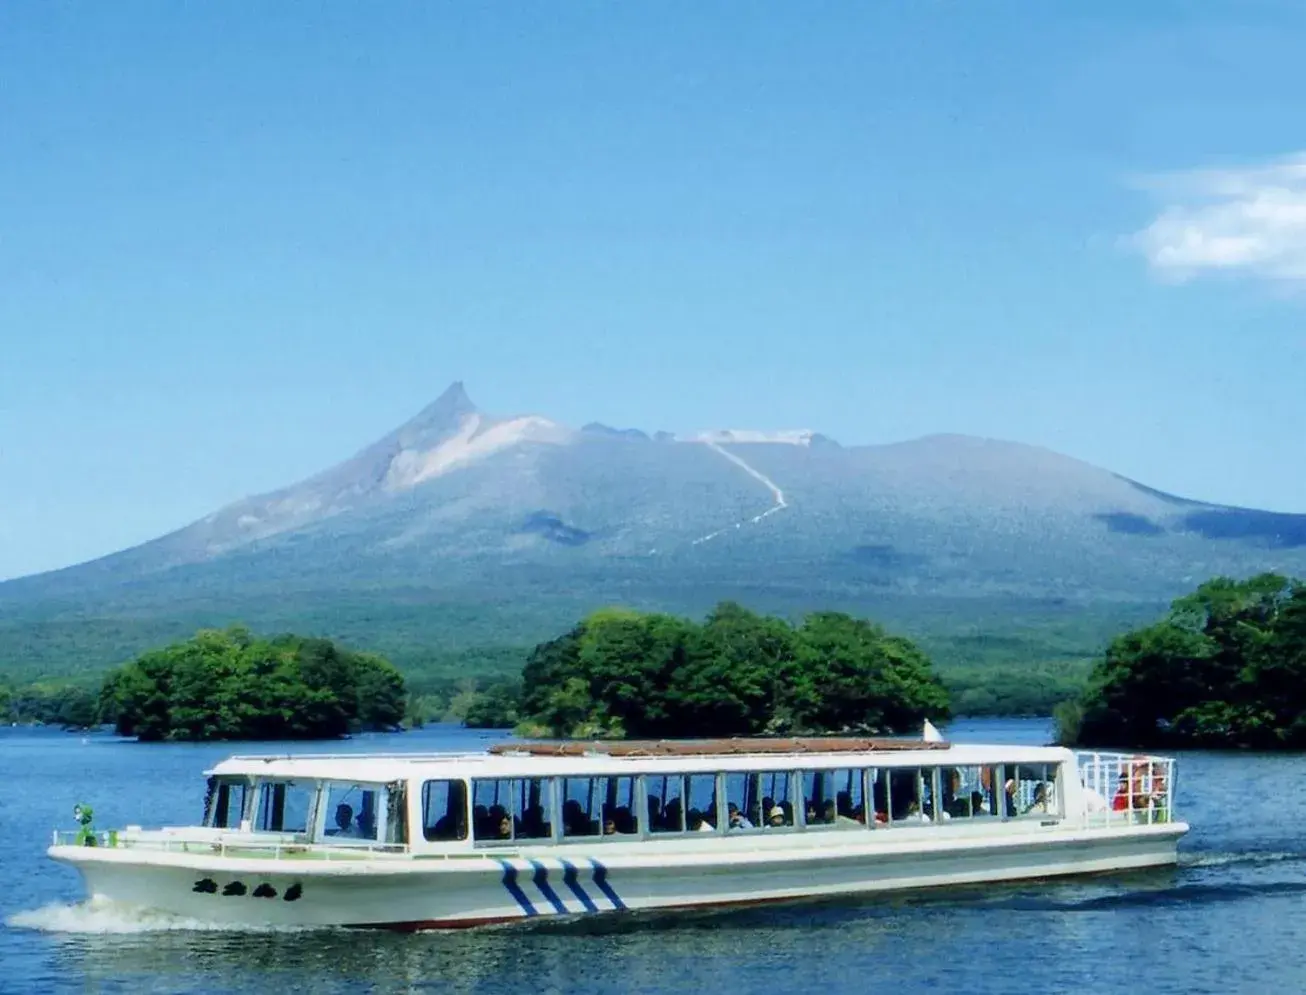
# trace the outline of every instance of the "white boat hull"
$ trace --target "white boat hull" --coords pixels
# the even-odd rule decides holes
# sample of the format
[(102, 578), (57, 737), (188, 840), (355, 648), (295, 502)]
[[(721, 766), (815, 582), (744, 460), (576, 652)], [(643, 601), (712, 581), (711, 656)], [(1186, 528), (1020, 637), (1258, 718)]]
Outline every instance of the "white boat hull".
[(245, 857), (188, 852), (144, 853), (130, 848), (50, 847), (49, 856), (79, 868), (90, 898), (145, 908), (203, 922), (276, 927), (352, 926), (403, 929), (452, 928), (558, 916), (620, 913), (624, 911), (727, 906), (1115, 872), (1174, 864), (1186, 824), (1173, 823), (1108, 829), (1065, 829), (1009, 835), (944, 836), (939, 831), (890, 830), (846, 838), (840, 833), (755, 844), (702, 846), (689, 841), (642, 847), (608, 844), (490, 850), (449, 858), (378, 857), (347, 859)]

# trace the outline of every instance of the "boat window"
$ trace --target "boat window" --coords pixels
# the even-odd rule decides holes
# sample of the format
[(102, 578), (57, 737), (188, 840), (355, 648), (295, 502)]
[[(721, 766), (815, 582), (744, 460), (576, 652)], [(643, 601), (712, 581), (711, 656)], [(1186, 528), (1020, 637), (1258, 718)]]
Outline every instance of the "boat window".
[(254, 827), (260, 832), (307, 833), (309, 817), (316, 792), (315, 782), (275, 781), (264, 781), (259, 786), (258, 805)]
[(562, 828), (564, 837), (627, 835), (638, 833), (638, 821), (636, 817), (636, 779), (632, 776), (616, 777), (570, 778), (562, 780)]
[(239, 828), (242, 821), (249, 787), (246, 781), (242, 780), (219, 780), (210, 801), (209, 809), (206, 814), (205, 825), (214, 828)]
[(889, 772), (889, 799), (891, 810), (891, 824), (918, 824), (932, 821), (933, 801), (932, 790), (933, 768), (890, 768)]
[(686, 827), (688, 831), (715, 831), (718, 823), (717, 811), (716, 774), (696, 774), (685, 777), (684, 796), (687, 800)]
[(567, 778), (562, 780), (562, 803), (561, 808), (563, 837), (577, 837), (599, 835), (602, 827), (598, 821), (601, 814), (602, 803), (598, 796), (595, 781), (602, 779), (582, 778)]
[(424, 782), (422, 790), (423, 836), (428, 841), (441, 841), (464, 840), (467, 836), (466, 786), (464, 782), (456, 780), (435, 780)]
[(326, 816), (323, 828), (324, 835), (335, 841), (351, 841), (376, 842), (378, 827), (378, 805), (381, 793), (375, 786), (334, 782), (325, 785), (324, 802)]
[(1014, 815), (1042, 817), (1059, 814), (1060, 809), (1057, 794), (1057, 764), (1020, 764), (1007, 767), (1008, 783), (1012, 785)]
[(762, 825), (771, 828), (789, 827), (795, 825), (791, 772), (781, 771), (777, 772), (763, 772), (749, 775), (756, 781), (755, 791), (761, 799), (761, 807)]
[(755, 777), (744, 773), (730, 773), (726, 775), (727, 831), (736, 831), (757, 828), (761, 826), (761, 797), (757, 790), (757, 781)]
[(882, 826), (888, 823), (889, 810), (888, 771), (884, 769), (872, 768), (866, 772), (870, 795), (870, 803), (868, 807), (873, 813), (873, 826)]
[(865, 825), (865, 809), (863, 793), (863, 772), (857, 768), (819, 771), (807, 771), (802, 774), (805, 804), (805, 823), (811, 827), (827, 827), (856, 828)]
[(512, 781), (508, 779), (479, 779), (473, 782), (473, 831), (475, 840), (511, 840), (514, 834)]
[(551, 812), (552, 792), (552, 778), (525, 778), (513, 780), (513, 807), (514, 839), (550, 839), (552, 834)]
[(996, 781), (994, 767), (963, 766), (944, 768), (942, 772), (942, 792), (943, 810), (949, 818), (964, 818), (987, 817), (994, 815), (996, 811), (992, 787)]
[(672, 775), (646, 775), (645, 780), (649, 826), (651, 833), (681, 832), (685, 830), (684, 776), (677, 774)]

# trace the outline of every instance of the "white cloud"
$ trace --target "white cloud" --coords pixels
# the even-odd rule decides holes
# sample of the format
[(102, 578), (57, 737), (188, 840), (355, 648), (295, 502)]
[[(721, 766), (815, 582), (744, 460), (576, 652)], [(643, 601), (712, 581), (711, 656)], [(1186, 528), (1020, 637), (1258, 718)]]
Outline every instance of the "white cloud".
[(1306, 152), (1258, 166), (1199, 170), (1155, 177), (1146, 184), (1167, 204), (1149, 226), (1130, 237), (1131, 243), (1145, 254), (1155, 271), (1163, 276), (1182, 281), (1207, 273), (1240, 274), (1292, 284), (1306, 284)]

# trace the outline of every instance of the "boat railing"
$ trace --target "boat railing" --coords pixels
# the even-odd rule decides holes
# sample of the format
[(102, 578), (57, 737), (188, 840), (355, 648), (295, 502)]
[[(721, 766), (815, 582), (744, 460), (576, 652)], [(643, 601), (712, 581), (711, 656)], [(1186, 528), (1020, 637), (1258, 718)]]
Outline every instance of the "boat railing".
[(169, 853), (188, 853), (223, 856), (243, 856), (276, 859), (354, 860), (380, 854), (406, 854), (410, 850), (406, 844), (378, 843), (364, 840), (344, 844), (275, 839), (261, 839), (239, 836), (188, 835), (183, 833), (154, 833), (142, 835), (116, 830), (106, 830), (92, 832), (53, 830), (52, 837), (53, 846), (92, 846), (98, 848)]
[(1165, 823), (1174, 821), (1175, 758), (1143, 754), (1131, 754), (1111, 752), (1081, 751), (1076, 753), (1076, 765), (1084, 798), (1083, 817), (1086, 826), (1109, 826)]

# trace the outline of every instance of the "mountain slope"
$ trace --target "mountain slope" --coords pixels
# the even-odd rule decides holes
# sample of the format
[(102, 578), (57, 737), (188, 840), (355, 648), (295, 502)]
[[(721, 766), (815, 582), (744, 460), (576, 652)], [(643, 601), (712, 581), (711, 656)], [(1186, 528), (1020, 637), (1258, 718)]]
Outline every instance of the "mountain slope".
[(479, 411), (458, 382), (412, 420), (342, 463), (297, 484), (236, 503), (170, 535), (88, 564), (0, 584), (0, 668), (17, 652), (3, 634), (20, 632), (30, 654), (33, 624), (75, 626), (87, 618), (148, 620), (178, 626), (240, 618), (384, 640), (401, 604), (445, 618), (505, 620), (487, 627), (503, 641), (537, 638), (579, 612), (611, 600), (695, 612), (728, 595), (771, 610), (790, 611), (833, 605), (890, 617), (966, 617), (969, 625), (1011, 625), (1000, 617), (1028, 606), (1154, 606), (1215, 573), (1242, 575), (1266, 569), (1306, 574), (1306, 517), (1223, 507), (1167, 495), (1074, 459), (1031, 446), (950, 434), (889, 445), (844, 447), (814, 432), (713, 431), (686, 438), (590, 424), (577, 432), (535, 415), (495, 418)]

